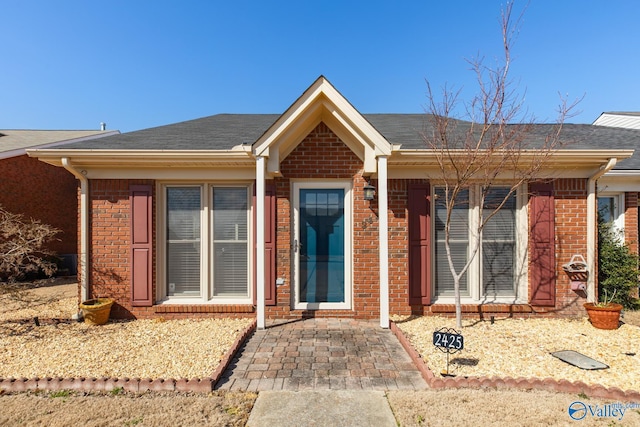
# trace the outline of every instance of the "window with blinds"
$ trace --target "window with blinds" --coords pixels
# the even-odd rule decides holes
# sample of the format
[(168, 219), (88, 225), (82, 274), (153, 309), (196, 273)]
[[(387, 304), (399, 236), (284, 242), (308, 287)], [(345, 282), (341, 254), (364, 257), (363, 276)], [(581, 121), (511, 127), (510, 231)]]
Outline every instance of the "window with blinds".
[[(250, 297), (249, 278), (249, 197), (248, 187), (244, 186), (230, 187), (203, 184), (199, 185), (165, 185), (166, 257), (166, 296), (178, 298), (198, 298), (204, 302), (219, 297), (227, 301), (231, 298), (246, 299)], [(200, 223), (206, 218), (207, 224)]]
[[(445, 244), (445, 229), (447, 213), (444, 188), (435, 188), (435, 197), (435, 260), (436, 296), (454, 296), (454, 282), (449, 266)], [(460, 271), (466, 262), (469, 245), (469, 190), (463, 190), (459, 195), (451, 216), (450, 235), (449, 242), (453, 263), (456, 271)], [(461, 295), (468, 296), (469, 292), (467, 280), (467, 273), (460, 280)]]
[(214, 296), (225, 296), (248, 297), (248, 202), (247, 189), (240, 187), (213, 187), (213, 255), (214, 259), (213, 266), (214, 276), (213, 291)]
[[(482, 232), (478, 262), (474, 261), (460, 281), (461, 297), (476, 295), (484, 299), (492, 297), (510, 297), (516, 295), (517, 281), (515, 277), (516, 252), (517, 248), (516, 233), (517, 200), (515, 192), (509, 196), (501, 209), (488, 219), (493, 211), (508, 195), (509, 188), (499, 187), (492, 187), (486, 195), (482, 212), (483, 220), (488, 220)], [(472, 217), (476, 204), (470, 196), (474, 191), (464, 190), (459, 195), (451, 216), (450, 234), (449, 243), (454, 266), (458, 273), (466, 263), (470, 246), (471, 227), (481, 219)], [(434, 218), (435, 292), (437, 296), (448, 297), (454, 296), (454, 286), (453, 277), (450, 271), (445, 246), (445, 228), (447, 212), (445, 202), (445, 188), (435, 188)], [(470, 190), (480, 191), (479, 187), (474, 187)]]
[(198, 185), (190, 187), (167, 187), (166, 192), (166, 210), (167, 227), (166, 231), (167, 239), (166, 247), (167, 265), (167, 296), (201, 296), (200, 266), (201, 256), (201, 226), (200, 222), (201, 200), (201, 189)]
[[(508, 296), (515, 295), (516, 280), (515, 276), (516, 224), (516, 194), (512, 193), (498, 212), (486, 222), (482, 235), (482, 279), (484, 296)], [(483, 215), (485, 220), (507, 196), (509, 188), (492, 188), (486, 193)]]

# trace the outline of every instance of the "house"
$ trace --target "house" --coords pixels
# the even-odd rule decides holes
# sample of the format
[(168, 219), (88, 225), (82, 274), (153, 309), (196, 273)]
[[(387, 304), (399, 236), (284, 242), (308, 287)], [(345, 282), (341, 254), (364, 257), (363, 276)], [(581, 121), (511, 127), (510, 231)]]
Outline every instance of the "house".
[(61, 231), (47, 248), (59, 254), (68, 268), (75, 274), (78, 244), (77, 235), (77, 182), (73, 175), (63, 169), (39, 161), (26, 155), (26, 149), (49, 148), (68, 143), (79, 142), (110, 135), (116, 135), (118, 131), (68, 130), (0, 130), (0, 205), (10, 212), (24, 215), (27, 219), (32, 218), (55, 227)]
[(625, 128), (634, 129), (640, 129), (640, 112), (603, 112), (593, 123), (593, 125)]
[[(126, 318), (217, 316), (256, 316), (260, 328), (267, 318), (290, 319), (319, 316), (379, 319), (381, 327), (387, 327), (390, 315), (454, 313), (451, 282), (442, 257), (441, 207), (434, 197), (440, 190), (435, 164), (420, 135), (427, 125), (425, 114), (361, 114), (325, 78), (320, 76), (282, 115), (223, 114), (54, 148), (31, 150), (29, 155), (49, 164), (66, 167), (80, 180), (81, 297), (111, 296), (117, 301), (112, 315)], [(581, 303), (595, 294), (593, 274), (587, 280), (587, 296), (574, 290), (562, 267), (576, 253), (584, 256), (593, 272), (595, 268), (597, 183), (624, 201), (623, 220), (630, 239), (637, 240), (637, 192), (640, 187), (640, 159), (632, 151), (640, 142), (639, 131), (584, 125), (565, 125), (562, 135), (573, 144), (554, 153), (545, 172), (547, 181), (525, 184), (505, 207), (502, 221), (510, 231), (486, 238), (482, 249), (498, 261), (501, 275), (475, 260), (464, 283), (463, 310), (468, 315), (512, 315), (573, 316), (584, 313)], [(456, 254), (465, 256), (469, 236), (463, 232), (457, 239)], [(543, 138), (552, 125), (536, 125), (531, 138)], [(466, 217), (474, 216), (472, 196)], [(374, 199), (364, 196), (374, 186)]]

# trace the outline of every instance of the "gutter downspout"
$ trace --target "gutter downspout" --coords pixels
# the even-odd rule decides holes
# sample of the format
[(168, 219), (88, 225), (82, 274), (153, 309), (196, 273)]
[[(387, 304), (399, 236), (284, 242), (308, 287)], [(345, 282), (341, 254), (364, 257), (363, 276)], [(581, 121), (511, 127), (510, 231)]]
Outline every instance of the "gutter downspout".
[(596, 302), (597, 298), (595, 291), (595, 275), (596, 267), (595, 263), (596, 253), (597, 225), (597, 210), (596, 187), (597, 180), (612, 169), (617, 164), (617, 158), (610, 158), (607, 164), (603, 166), (596, 172), (588, 178), (587, 185), (587, 263), (587, 268), (589, 273), (587, 279), (587, 302)]
[(63, 157), (61, 161), (64, 168), (75, 176), (80, 182), (80, 256), (81, 290), (81, 301), (86, 301), (89, 297), (88, 279), (89, 273), (88, 256), (89, 238), (88, 227), (88, 178), (75, 168), (67, 157)]

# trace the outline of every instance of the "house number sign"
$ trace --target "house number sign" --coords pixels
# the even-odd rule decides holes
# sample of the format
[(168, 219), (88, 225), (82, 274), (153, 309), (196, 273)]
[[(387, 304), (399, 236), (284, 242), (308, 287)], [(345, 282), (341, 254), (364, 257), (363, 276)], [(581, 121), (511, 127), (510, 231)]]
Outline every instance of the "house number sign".
[(459, 332), (454, 329), (448, 328), (441, 328), (433, 333), (433, 345), (437, 347), (440, 350), (448, 354), (452, 354), (462, 350), (464, 347), (464, 338)]
[(441, 373), (445, 376), (455, 376), (450, 374), (449, 373), (449, 357), (450, 355), (462, 350), (464, 347), (464, 338), (459, 332), (451, 328), (442, 328), (433, 332), (433, 343), (436, 348), (447, 354), (447, 359), (446, 372)]

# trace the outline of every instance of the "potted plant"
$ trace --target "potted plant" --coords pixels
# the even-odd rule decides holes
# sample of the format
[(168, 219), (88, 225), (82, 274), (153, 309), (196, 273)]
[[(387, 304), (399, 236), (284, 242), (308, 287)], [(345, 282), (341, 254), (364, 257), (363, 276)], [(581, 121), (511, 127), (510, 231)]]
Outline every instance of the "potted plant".
[(104, 324), (108, 321), (111, 307), (115, 301), (110, 298), (95, 298), (83, 302), (78, 306), (82, 310), (85, 323), (93, 325), (100, 325)]
[(638, 299), (633, 297), (633, 291), (638, 285), (639, 272), (638, 267), (638, 256), (630, 250), (629, 246), (622, 242), (619, 231), (614, 228), (613, 223), (603, 221), (600, 215), (598, 227), (598, 303), (585, 303), (584, 306), (591, 322), (596, 328), (605, 329), (615, 329), (619, 327), (620, 314), (623, 309), (633, 309), (638, 307)]
[(613, 301), (615, 297), (616, 291), (608, 299), (605, 290), (604, 297), (601, 302), (593, 303), (585, 303), (584, 306), (587, 312), (590, 321), (593, 326), (599, 329), (612, 330), (619, 328), (620, 314), (623, 308), (622, 304), (614, 303)]

